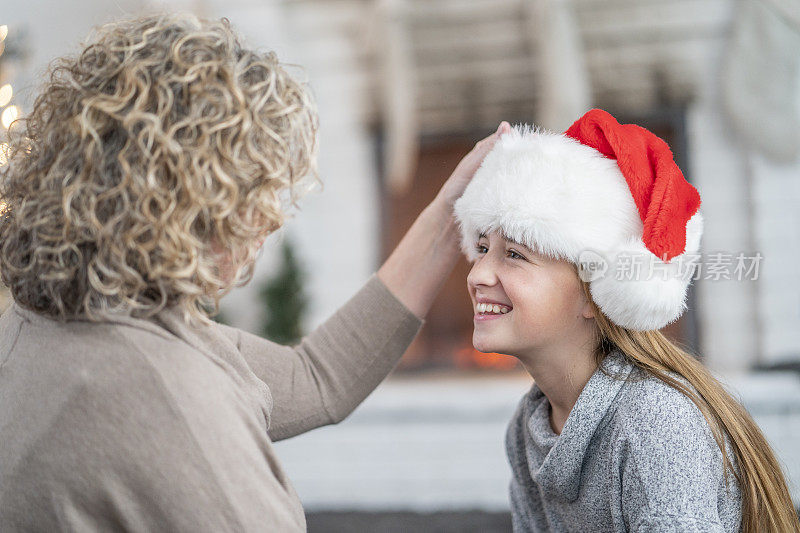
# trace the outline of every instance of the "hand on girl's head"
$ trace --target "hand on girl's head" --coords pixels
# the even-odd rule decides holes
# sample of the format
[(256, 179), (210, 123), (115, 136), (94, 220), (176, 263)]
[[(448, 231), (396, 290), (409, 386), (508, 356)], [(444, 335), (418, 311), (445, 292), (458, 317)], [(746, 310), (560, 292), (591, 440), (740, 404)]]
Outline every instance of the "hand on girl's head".
[(442, 187), (438, 196), (443, 200), (445, 205), (450, 209), (454, 203), (463, 193), (466, 187), (481, 164), (485, 156), (490, 152), (501, 135), (512, 130), (508, 122), (502, 121), (495, 132), (476, 143), (470, 152), (465, 155), (451, 175)]

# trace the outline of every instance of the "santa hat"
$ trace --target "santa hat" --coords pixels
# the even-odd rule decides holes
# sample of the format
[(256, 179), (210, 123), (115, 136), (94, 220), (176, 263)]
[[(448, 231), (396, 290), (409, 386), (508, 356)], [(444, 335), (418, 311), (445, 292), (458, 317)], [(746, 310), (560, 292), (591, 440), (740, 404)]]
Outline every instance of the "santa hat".
[[(581, 278), (589, 282), (592, 299), (610, 320), (623, 327), (638, 331), (659, 329), (678, 319), (686, 308), (686, 295), (692, 272), (692, 260), (699, 248), (703, 222), (699, 209), (700, 197), (696, 189), (685, 180), (667, 144), (648, 130), (632, 124), (621, 125), (608, 112), (593, 108), (580, 118), (563, 135), (524, 125), (515, 127), (500, 138), (485, 159), (454, 208), (461, 230), (463, 251), (471, 259), (477, 258), (476, 245), (479, 234), (498, 230), (507, 237), (547, 256), (570, 261), (580, 267)], [(587, 257), (594, 260), (595, 271), (588, 268)]]

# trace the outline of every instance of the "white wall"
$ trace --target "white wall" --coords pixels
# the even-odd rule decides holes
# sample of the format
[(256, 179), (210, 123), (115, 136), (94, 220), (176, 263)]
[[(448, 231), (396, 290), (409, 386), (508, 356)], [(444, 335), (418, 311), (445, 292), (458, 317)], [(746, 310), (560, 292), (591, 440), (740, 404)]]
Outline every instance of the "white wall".
[(759, 276), (758, 306), (762, 345), (763, 362), (779, 362), (793, 356), (796, 361), (800, 352), (800, 265), (800, 161), (790, 164), (772, 162), (755, 153), (750, 160), (754, 180), (753, 205), (756, 218), (755, 229), (757, 248), (765, 256)]
[[(750, 218), (747, 201), (749, 183), (743, 156), (735, 150), (712, 99), (701, 98), (691, 106), (687, 123), (690, 159), (690, 173), (701, 195), (705, 224), (701, 247), (704, 262), (710, 253), (722, 252), (733, 253), (752, 249), (750, 232), (753, 222)], [(756, 360), (758, 351), (755, 290), (753, 282), (730, 280), (699, 280), (695, 281), (697, 289), (697, 309), (702, 353), (708, 366), (723, 373), (736, 373), (744, 371)], [(705, 275), (706, 265), (702, 265), (701, 277)]]
[(690, 108), (688, 119), (688, 134), (691, 177), (701, 193), (706, 222), (702, 245), (704, 260), (709, 253), (721, 252), (751, 256), (759, 251), (762, 255), (757, 280), (697, 280), (698, 308), (702, 349), (711, 368), (724, 374), (739, 373), (756, 363), (773, 363), (800, 354), (800, 278), (795, 274), (800, 259), (800, 161), (790, 164), (780, 164), (769, 161), (746, 145), (735, 134), (722, 109), (721, 103), (724, 58), (727, 48), (727, 32), (723, 38), (710, 42), (703, 59), (707, 68), (700, 70), (699, 91)]
[(24, 30), (27, 35), (25, 42), (29, 55), (28, 61), (15, 73), (11, 81), (15, 93), (12, 102), (23, 107), (23, 111), (29, 109), (36, 95), (38, 86), (49, 62), (56, 57), (68, 54), (76, 54), (81, 48), (78, 44), (85, 38), (92, 27), (122, 16), (139, 12), (142, 6), (141, 2), (134, 0), (71, 0), (67, 2), (55, 2), (51, 0), (28, 0), (5, 3), (2, 12), (2, 23), (9, 26), (9, 40), (15, 38), (15, 33)]

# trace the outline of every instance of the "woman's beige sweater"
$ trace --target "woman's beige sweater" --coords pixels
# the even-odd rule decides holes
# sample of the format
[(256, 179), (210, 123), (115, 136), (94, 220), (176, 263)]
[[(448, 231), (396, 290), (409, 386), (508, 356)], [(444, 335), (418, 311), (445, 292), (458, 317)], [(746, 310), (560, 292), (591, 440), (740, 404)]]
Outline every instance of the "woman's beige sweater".
[(374, 274), (355, 296), (297, 346), (285, 347), (232, 327), (217, 325), (200, 330), (187, 327), (174, 307), (149, 320), (110, 315), (102, 324), (83, 321), (57, 322), (14, 304), (0, 317), (0, 531), (169, 531), (202, 532), (301, 531), (306, 528), (302, 507), (273, 450), (272, 442), (344, 419), (394, 367), (423, 324)]

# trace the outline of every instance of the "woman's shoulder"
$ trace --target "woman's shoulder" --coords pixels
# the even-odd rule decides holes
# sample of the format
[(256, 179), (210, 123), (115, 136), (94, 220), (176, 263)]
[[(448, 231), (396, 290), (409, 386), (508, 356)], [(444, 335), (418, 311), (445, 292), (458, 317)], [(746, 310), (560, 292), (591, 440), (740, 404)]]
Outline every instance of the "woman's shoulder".
[(14, 375), (20, 380), (29, 379), (32, 384), (20, 383), (33, 396), (32, 385), (42, 388), (37, 393), (44, 394), (52, 387), (65, 397), (90, 397), (99, 407), (134, 399), (121, 391), (150, 391), (135, 398), (137, 402), (150, 401), (165, 388), (176, 394), (196, 384), (207, 385), (202, 379), (203, 370), (213, 371), (218, 367), (199, 355), (195, 348), (151, 321), (121, 317), (112, 321), (69, 320), (59, 321), (13, 304), (0, 318), (0, 338), (6, 341), (8, 354), (3, 358), (6, 364), (20, 368)]
[[(131, 427), (131, 413), (142, 414), (141, 435), (146, 434), (149, 421), (158, 419), (164, 427), (196, 422), (197, 417), (208, 419), (215, 413), (218, 421), (231, 421), (241, 404), (251, 409), (249, 398), (239, 394), (240, 382), (229, 378), (229, 364), (215, 353), (207, 357), (195, 347), (153, 323), (152, 327), (137, 327), (144, 319), (135, 323), (121, 322), (57, 321), (23, 312), (16, 317), (3, 315), (0, 325), (0, 334), (6, 321), (22, 319), (12, 350), (5, 363), (14, 369), (0, 383), (10, 388), (26, 391), (16, 401), (17, 412), (9, 415), (21, 420), (24, 412), (34, 413), (28, 417), (38, 416), (42, 424), (59, 424), (66, 420), (72, 421), (73, 427), (106, 417)], [(118, 430), (115, 424), (98, 427), (95, 436)], [(0, 407), (0, 420), (5, 411)], [(46, 406), (40, 399), (47, 398)]]

